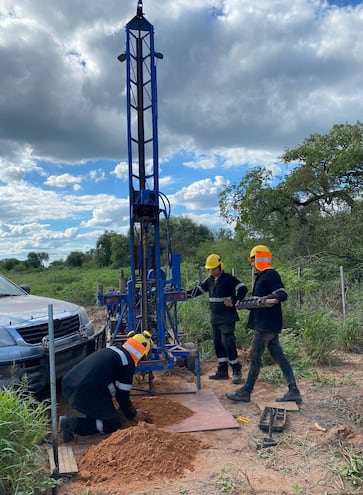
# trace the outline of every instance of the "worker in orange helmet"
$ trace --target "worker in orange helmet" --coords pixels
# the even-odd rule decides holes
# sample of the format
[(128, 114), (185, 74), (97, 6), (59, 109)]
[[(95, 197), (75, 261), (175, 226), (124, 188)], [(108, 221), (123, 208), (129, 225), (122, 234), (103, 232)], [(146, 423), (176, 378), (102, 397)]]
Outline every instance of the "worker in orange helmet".
[[(303, 401), (297, 386), (292, 367), (284, 353), (278, 337), (282, 329), (282, 317), (281, 302), (285, 301), (288, 297), (278, 272), (272, 268), (272, 253), (266, 245), (255, 245), (251, 251), (248, 260), (252, 265), (255, 271), (255, 281), (252, 295), (261, 306), (250, 310), (248, 328), (255, 330), (250, 351), (250, 367), (246, 382), (239, 390), (225, 393), (227, 398), (234, 401), (250, 402), (250, 396), (252, 392), (260, 371), (262, 355), (266, 347), (274, 360), (280, 367), (288, 386), (287, 394), (275, 400), (281, 402), (294, 401), (299, 404)], [(277, 301), (270, 307), (266, 307), (262, 303), (267, 300)], [(238, 308), (238, 301), (236, 307)]]
[(128, 420), (144, 421), (147, 415), (144, 411), (135, 409), (130, 399), (130, 393), (136, 366), (141, 359), (146, 358), (150, 351), (152, 343), (151, 334), (147, 331), (140, 333), (131, 332), (129, 337), (121, 347), (112, 346), (96, 351), (76, 365), (62, 378), (62, 394), (72, 407), (86, 416), (84, 417), (68, 416), (60, 416), (59, 425), (65, 443), (72, 441), (75, 435), (90, 435), (100, 433), (112, 433), (121, 427), (120, 410)]

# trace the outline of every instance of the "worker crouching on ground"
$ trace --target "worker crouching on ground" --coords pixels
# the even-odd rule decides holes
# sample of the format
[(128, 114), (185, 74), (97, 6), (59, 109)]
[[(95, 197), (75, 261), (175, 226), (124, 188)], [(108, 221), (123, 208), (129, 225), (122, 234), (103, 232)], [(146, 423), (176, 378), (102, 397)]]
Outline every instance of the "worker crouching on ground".
[(287, 299), (287, 293), (282, 283), (279, 273), (271, 267), (272, 254), (266, 245), (257, 245), (251, 251), (248, 260), (255, 269), (255, 281), (252, 294), (262, 306), (263, 301), (270, 299), (276, 300), (276, 304), (266, 307), (251, 309), (248, 322), (248, 328), (255, 330), (250, 351), (250, 367), (246, 382), (239, 390), (225, 393), (227, 398), (234, 401), (250, 402), (250, 396), (252, 392), (260, 371), (262, 355), (266, 347), (273, 359), (280, 367), (288, 385), (288, 392), (282, 397), (275, 399), (280, 402), (294, 401), (298, 404), (302, 402), (301, 396), (297, 386), (292, 368), (282, 349), (279, 338), (282, 328), (282, 316), (281, 303)]
[[(218, 380), (229, 380), (228, 366), (232, 367), (232, 383), (236, 384), (241, 383), (242, 373), (242, 367), (237, 354), (235, 335), (235, 324), (239, 319), (237, 312), (234, 306), (235, 302), (244, 298), (247, 292), (247, 287), (234, 276), (224, 272), (224, 264), (218, 254), (211, 254), (206, 258), (205, 268), (209, 271), (210, 275), (206, 280), (187, 292), (188, 297), (196, 297), (209, 292), (209, 299), (214, 346), (218, 364), (218, 368), (215, 374), (209, 376), (209, 379)], [(231, 307), (225, 306), (224, 301), (231, 301)]]
[(149, 354), (152, 342), (150, 333), (146, 331), (142, 333), (132, 334), (120, 348), (113, 346), (96, 351), (72, 368), (64, 377), (62, 381), (62, 394), (72, 407), (87, 417), (60, 417), (59, 426), (65, 443), (72, 441), (75, 435), (90, 435), (100, 433), (112, 433), (121, 427), (120, 410), (128, 420), (141, 421), (147, 420), (145, 411), (135, 409), (130, 399), (130, 394), (135, 368), (139, 361)]

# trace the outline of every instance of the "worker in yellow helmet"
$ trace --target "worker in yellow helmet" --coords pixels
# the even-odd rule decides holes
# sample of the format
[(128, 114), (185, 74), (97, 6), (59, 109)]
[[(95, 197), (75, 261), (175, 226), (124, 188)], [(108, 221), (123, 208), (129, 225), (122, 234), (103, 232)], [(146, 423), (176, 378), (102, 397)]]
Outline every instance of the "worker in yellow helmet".
[(140, 360), (146, 358), (150, 351), (152, 343), (151, 334), (147, 331), (140, 333), (131, 333), (121, 348), (113, 346), (95, 351), (75, 366), (62, 378), (62, 394), (72, 407), (87, 417), (71, 417), (61, 416), (59, 422), (60, 430), (63, 435), (63, 442), (69, 442), (73, 439), (75, 434), (80, 435), (90, 435), (100, 433), (110, 433), (122, 427), (118, 409), (122, 412), (127, 419), (138, 421), (146, 420), (146, 415), (144, 411), (135, 409), (130, 399), (130, 394), (135, 368)]
[[(187, 292), (188, 297), (196, 297), (205, 294), (209, 294), (209, 300), (214, 346), (217, 358), (218, 366), (216, 373), (209, 376), (209, 379), (218, 380), (229, 380), (229, 375), (228, 370), (230, 365), (232, 372), (232, 383), (237, 384), (241, 382), (242, 374), (242, 366), (239, 360), (236, 346), (235, 333), (235, 324), (239, 319), (234, 303), (238, 300), (242, 300), (245, 296), (247, 292), (247, 287), (234, 276), (225, 272), (225, 266), (218, 254), (212, 254), (207, 257), (205, 264), (205, 268), (209, 271), (209, 276), (206, 280)], [(231, 301), (233, 304), (229, 307), (225, 305), (225, 301)]]
[[(287, 394), (275, 400), (281, 402), (293, 401), (300, 404), (302, 400), (294, 375), (293, 370), (283, 351), (279, 338), (282, 328), (282, 316), (281, 303), (287, 299), (287, 293), (278, 272), (272, 268), (272, 253), (266, 245), (256, 245), (252, 249), (247, 259), (252, 265), (255, 270), (255, 280), (252, 295), (261, 306), (250, 310), (248, 328), (255, 330), (250, 351), (250, 367), (246, 382), (239, 390), (226, 393), (227, 398), (234, 401), (250, 402), (250, 397), (259, 374), (261, 366), (262, 355), (266, 347), (274, 361), (279, 365), (288, 385)], [(266, 300), (272, 300), (277, 302), (268, 308), (261, 303)]]

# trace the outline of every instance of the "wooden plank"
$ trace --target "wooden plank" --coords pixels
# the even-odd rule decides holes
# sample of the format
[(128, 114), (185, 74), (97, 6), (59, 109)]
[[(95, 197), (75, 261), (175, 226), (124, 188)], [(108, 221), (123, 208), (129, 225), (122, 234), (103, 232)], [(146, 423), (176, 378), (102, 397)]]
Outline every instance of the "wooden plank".
[(261, 411), (266, 407), (268, 407), (278, 409), (284, 409), (287, 411), (299, 411), (299, 408), (296, 402), (290, 401), (286, 402), (271, 401), (267, 402), (262, 402), (257, 404)]
[[(75, 459), (73, 451), (72, 446), (65, 446), (63, 445), (58, 447), (58, 465), (59, 463), (58, 470), (59, 474), (74, 474), (78, 473), (78, 468), (77, 463)], [(51, 472), (54, 472), (56, 467), (55, 464), (53, 448), (48, 446), (48, 454), (50, 465)]]

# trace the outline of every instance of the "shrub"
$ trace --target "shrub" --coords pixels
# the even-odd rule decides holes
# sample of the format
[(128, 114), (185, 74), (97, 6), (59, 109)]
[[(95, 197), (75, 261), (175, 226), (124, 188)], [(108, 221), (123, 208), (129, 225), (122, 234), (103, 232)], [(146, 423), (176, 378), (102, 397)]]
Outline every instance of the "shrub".
[(338, 347), (344, 351), (349, 352), (363, 353), (363, 338), (362, 329), (363, 325), (361, 317), (348, 317), (341, 321), (338, 326), (337, 337), (337, 343)]
[(40, 444), (47, 434), (49, 405), (45, 402), (39, 402), (31, 395), (21, 390), (16, 390), (4, 387), (0, 392), (0, 494), (5, 495), (33, 495), (47, 491), (51, 487), (55, 486), (58, 482), (50, 477), (46, 455)]
[(307, 355), (312, 359), (315, 364), (330, 364), (332, 360), (334, 351), (337, 351), (337, 345), (338, 323), (328, 311), (314, 311), (302, 310), (299, 317), (298, 315), (297, 325), (299, 332), (302, 347)]

